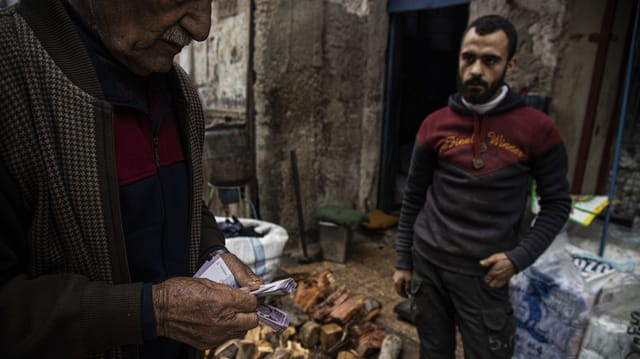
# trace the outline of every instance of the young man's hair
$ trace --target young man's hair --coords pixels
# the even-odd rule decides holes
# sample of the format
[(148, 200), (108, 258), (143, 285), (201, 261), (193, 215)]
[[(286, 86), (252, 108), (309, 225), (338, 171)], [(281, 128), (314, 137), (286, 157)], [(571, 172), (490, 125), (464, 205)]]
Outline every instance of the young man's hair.
[(496, 15), (486, 15), (476, 19), (468, 26), (463, 35), (463, 38), (471, 28), (475, 28), (475, 32), (479, 35), (483, 36), (489, 34), (495, 33), (497, 31), (502, 30), (507, 35), (509, 50), (508, 59), (511, 59), (515, 55), (517, 44), (517, 32), (511, 22), (502, 16)]

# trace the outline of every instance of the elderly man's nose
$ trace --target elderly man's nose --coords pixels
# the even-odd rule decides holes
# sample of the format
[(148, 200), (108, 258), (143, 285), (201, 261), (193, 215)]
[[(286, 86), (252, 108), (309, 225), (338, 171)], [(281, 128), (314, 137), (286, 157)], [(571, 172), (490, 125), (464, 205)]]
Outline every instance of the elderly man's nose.
[(193, 0), (189, 2), (189, 7), (186, 14), (180, 21), (180, 26), (190, 33), (193, 39), (197, 41), (202, 41), (206, 39), (209, 33), (211, 25), (211, 0)]

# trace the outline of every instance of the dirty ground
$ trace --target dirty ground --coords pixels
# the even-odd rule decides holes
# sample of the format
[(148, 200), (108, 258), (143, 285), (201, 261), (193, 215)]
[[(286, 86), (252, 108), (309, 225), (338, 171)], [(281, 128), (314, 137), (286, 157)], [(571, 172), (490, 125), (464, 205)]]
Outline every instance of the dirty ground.
[[(368, 296), (382, 303), (382, 311), (373, 321), (390, 333), (395, 333), (403, 339), (403, 350), (400, 358), (407, 359), (419, 359), (419, 349), (417, 333), (414, 326), (397, 318), (393, 310), (394, 306), (403, 300), (393, 289), (392, 276), (394, 268), (395, 254), (394, 244), (395, 230), (389, 230), (381, 232), (368, 232), (356, 231), (349, 244), (345, 263), (340, 263), (328, 261), (318, 261), (305, 264), (301, 264), (296, 260), (300, 257), (300, 253), (295, 251), (285, 251), (282, 258), (281, 269), (285, 272), (291, 274), (313, 274), (328, 270), (334, 273), (337, 285), (345, 285), (350, 291)], [(463, 358), (460, 342), (458, 339), (458, 347), (456, 351), (456, 358)]]
[[(395, 257), (394, 243), (395, 229), (382, 232), (370, 232), (356, 231), (349, 245), (347, 259), (344, 263), (321, 261), (304, 264), (298, 263), (299, 253), (285, 251), (281, 265), (282, 270), (290, 274), (312, 274), (330, 270), (334, 273), (337, 285), (344, 285), (355, 293), (364, 294), (382, 303), (382, 311), (373, 321), (388, 332), (398, 334), (403, 340), (403, 350), (401, 357), (405, 359), (419, 358), (418, 339), (414, 326), (398, 319), (393, 310), (394, 306), (404, 300), (396, 294), (392, 284), (392, 276)], [(640, 257), (638, 253), (640, 238), (639, 229), (611, 224), (609, 228), (609, 239), (604, 258), (619, 262), (633, 262), (636, 269), (636, 273), (640, 274)], [(597, 219), (590, 227), (583, 227), (570, 222), (566, 228), (570, 243), (593, 253), (597, 252), (603, 222)], [(462, 359), (463, 355), (459, 335), (456, 359)]]

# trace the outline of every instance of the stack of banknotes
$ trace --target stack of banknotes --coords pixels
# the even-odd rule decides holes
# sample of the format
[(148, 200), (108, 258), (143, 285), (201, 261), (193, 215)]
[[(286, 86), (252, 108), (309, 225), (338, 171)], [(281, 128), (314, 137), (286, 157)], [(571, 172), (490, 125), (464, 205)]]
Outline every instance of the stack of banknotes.
[(286, 295), (291, 293), (297, 288), (297, 283), (291, 278), (285, 279), (263, 285), (259, 288), (255, 290), (249, 293), (258, 297), (279, 296)]
[[(219, 255), (205, 262), (196, 273), (193, 277), (202, 278), (206, 278), (215, 282), (222, 283), (234, 287), (239, 287), (231, 272)], [(282, 332), (288, 327), (290, 319), (287, 313), (273, 306), (260, 303), (257, 307), (257, 315), (260, 321), (272, 328), (278, 332)], [(280, 296), (290, 294), (295, 290), (297, 283), (291, 278), (285, 279), (263, 285), (250, 293), (258, 298), (263, 297)]]
[[(269, 326), (278, 332), (282, 332), (289, 326), (289, 314), (271, 305), (259, 304), (257, 308), (257, 315), (260, 321)], [(293, 292), (298, 284), (291, 278), (285, 279), (263, 285), (250, 293), (258, 297), (279, 296), (286, 295)]]

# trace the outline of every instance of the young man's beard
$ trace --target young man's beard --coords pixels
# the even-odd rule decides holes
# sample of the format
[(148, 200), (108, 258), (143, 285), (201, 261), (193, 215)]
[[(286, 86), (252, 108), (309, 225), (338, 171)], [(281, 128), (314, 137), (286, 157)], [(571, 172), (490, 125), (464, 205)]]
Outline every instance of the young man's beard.
[[(489, 102), (496, 94), (504, 84), (504, 80), (506, 75), (506, 69), (498, 80), (490, 84), (478, 77), (473, 77), (463, 82), (459, 73), (457, 77), (457, 89), (464, 99), (468, 102), (475, 105)], [(469, 88), (470, 85), (479, 86), (483, 86), (484, 91), (480, 93)]]

